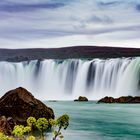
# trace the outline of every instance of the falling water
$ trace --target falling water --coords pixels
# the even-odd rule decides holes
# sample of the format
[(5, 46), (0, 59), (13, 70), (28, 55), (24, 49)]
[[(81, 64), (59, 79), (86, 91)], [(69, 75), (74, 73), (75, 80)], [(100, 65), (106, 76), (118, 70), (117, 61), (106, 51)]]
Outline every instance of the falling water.
[(107, 59), (105, 60), (101, 59), (85, 60), (78, 59), (56, 60), (51, 60), (53, 59), (41, 61), (36, 60), (27, 62), (11, 63), (13, 62), (0, 62), (0, 93), (1, 97), (6, 91), (21, 86), (26, 88), (33, 93), (36, 97), (44, 100), (48, 99), (59, 100), (63, 100), (74, 99), (81, 95), (86, 96), (90, 99), (97, 99), (101, 98), (105, 96), (111, 96), (116, 97), (124, 95), (140, 95), (140, 58), (139, 57), (135, 58), (127, 58)]

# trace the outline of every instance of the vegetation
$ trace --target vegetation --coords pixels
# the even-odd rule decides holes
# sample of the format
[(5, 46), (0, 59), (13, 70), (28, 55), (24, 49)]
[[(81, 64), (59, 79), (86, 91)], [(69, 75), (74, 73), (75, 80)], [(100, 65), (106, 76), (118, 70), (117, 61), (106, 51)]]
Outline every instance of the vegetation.
[(32, 126), (36, 124), (36, 120), (35, 117), (29, 117), (27, 120), (27, 125), (31, 127), (34, 127)]
[(22, 125), (15, 125), (12, 133), (15, 137), (19, 137), (23, 136), (24, 132), (24, 126)]
[(27, 120), (27, 124), (30, 128), (31, 130), (29, 132), (31, 131), (31, 135), (33, 131), (33, 127), (36, 125), (36, 121), (35, 117), (29, 117)]
[(45, 118), (39, 118), (36, 123), (36, 126), (41, 133), (41, 137), (39, 137), (43, 140), (44, 138), (44, 131), (48, 129), (49, 127), (49, 123), (47, 119)]
[(61, 132), (62, 127), (65, 131), (66, 130), (69, 124), (69, 116), (66, 114), (65, 114), (61, 116), (56, 120), (56, 126), (58, 126), (58, 130), (56, 131), (55, 129), (54, 134), (53, 140), (56, 140), (57, 137), (62, 138), (64, 137)]
[(35, 140), (35, 137), (34, 136), (30, 136), (26, 139), (29, 140)]
[[(57, 119), (56, 120), (52, 119), (47, 120), (46, 118), (40, 118), (37, 120), (33, 117), (29, 117), (27, 120), (27, 126), (19, 125), (15, 125), (13, 130), (12, 133), (13, 136), (8, 136), (4, 135), (1, 131), (0, 134), (0, 140), (15, 140), (19, 138), (27, 140), (34, 140), (36, 139), (35, 136), (31, 135), (34, 134), (29, 132), (33, 132), (36, 129), (38, 129), (40, 133), (40, 140), (44, 140), (44, 134), (50, 131), (50, 130), (54, 130), (53, 135), (54, 133), (53, 140), (56, 140), (58, 138), (64, 138), (64, 136), (62, 134), (61, 130), (64, 129), (64, 130), (67, 129), (67, 128), (69, 124), (69, 116), (66, 114), (65, 114), (61, 116)], [(27, 134), (29, 135), (24, 135)]]
[(14, 138), (13, 137), (9, 137), (5, 136), (1, 131), (0, 133), (0, 140), (14, 140)]

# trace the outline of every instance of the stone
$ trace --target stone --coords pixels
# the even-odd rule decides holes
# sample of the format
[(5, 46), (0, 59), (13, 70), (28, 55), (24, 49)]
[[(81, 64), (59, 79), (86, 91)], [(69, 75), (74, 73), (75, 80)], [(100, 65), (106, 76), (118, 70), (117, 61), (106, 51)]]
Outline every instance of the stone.
[(3, 96), (0, 99), (0, 116), (12, 117), (17, 124), (22, 124), (26, 125), (26, 121), (28, 117), (32, 116), (36, 118), (37, 119), (41, 117), (44, 117), (48, 119), (51, 118), (55, 119), (54, 118), (54, 113), (52, 109), (48, 107), (43, 103), (39, 100), (34, 97), (30, 92), (25, 89), (21, 87), (18, 88), (13, 90), (12, 90), (8, 92)]
[(122, 96), (118, 98), (115, 98), (106, 96), (106, 97), (103, 98), (98, 101), (98, 103), (140, 103), (140, 97), (138, 96), (133, 97), (131, 96)]
[(13, 127), (14, 129), (15, 124), (14, 120), (10, 117), (6, 118), (5, 116), (1, 116), (0, 119), (0, 132), (4, 133), (6, 135), (11, 135), (12, 133)]
[(75, 101), (88, 101), (88, 98), (83, 96), (79, 96), (79, 98), (74, 100)]
[(109, 97), (107, 96), (103, 98), (98, 101), (98, 103), (113, 103), (114, 102), (114, 98), (113, 97)]

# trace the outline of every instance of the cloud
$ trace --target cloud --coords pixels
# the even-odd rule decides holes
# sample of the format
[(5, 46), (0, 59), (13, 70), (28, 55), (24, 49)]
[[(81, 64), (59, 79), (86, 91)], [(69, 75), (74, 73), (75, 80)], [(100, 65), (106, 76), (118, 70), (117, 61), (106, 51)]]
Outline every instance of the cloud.
[(65, 47), (77, 45), (92, 45), (105, 46), (128, 47), (135, 47), (139, 48), (140, 41), (139, 38), (135, 32), (131, 31), (124, 32), (120, 31), (116, 32), (110, 33), (95, 35), (97, 36), (91, 35), (74, 35), (66, 36), (51, 38), (45, 38), (30, 40), (16, 40), (16, 38), (13, 42), (13, 39), (0, 39), (0, 44), (1, 48), (14, 48), (12, 49), (19, 48), (52, 48)]
[[(78, 0), (32, 0), (28, 1), (18, 0), (4, 0), (0, 2), (0, 39), (5, 40), (17, 41), (27, 41), (26, 45), (28, 46), (27, 43), (42, 39), (50, 40), (49, 44), (51, 44), (50, 42), (62, 38), (67, 40), (67, 36), (71, 41), (73, 36), (79, 37), (88, 36), (88, 38), (95, 36), (101, 41), (105, 38), (108, 40), (107, 38), (114, 40), (114, 38), (118, 39), (134, 39), (139, 37), (140, 25), (139, 3), (135, 0), (107, 0), (109, 1), (103, 0), (88, 0), (84, 1)], [(94, 46), (94, 42), (87, 40), (89, 41), (84, 41), (87, 43), (92, 42)], [(134, 33), (128, 36), (127, 33)], [(75, 45), (74, 42), (77, 43), (73, 40), (73, 45)], [(107, 35), (110, 34), (110, 36)]]
[(97, 5), (105, 7), (110, 7), (115, 6), (121, 4), (119, 1), (111, 1), (109, 2), (101, 1), (97, 3), (99, 4)]
[(113, 22), (111, 18), (110, 17), (105, 15), (106, 16), (100, 16), (102, 17), (94, 15), (88, 20), (88, 22), (101, 23), (112, 23)]
[(25, 4), (10, 4), (6, 5), (8, 4), (2, 5), (0, 5), (0, 12), (25, 12), (37, 10), (44, 9), (52, 9), (59, 8), (64, 6), (64, 4), (60, 3), (41, 3), (37, 4), (27, 4), (29, 5)]
[(136, 6), (136, 10), (140, 12), (140, 4), (137, 4)]

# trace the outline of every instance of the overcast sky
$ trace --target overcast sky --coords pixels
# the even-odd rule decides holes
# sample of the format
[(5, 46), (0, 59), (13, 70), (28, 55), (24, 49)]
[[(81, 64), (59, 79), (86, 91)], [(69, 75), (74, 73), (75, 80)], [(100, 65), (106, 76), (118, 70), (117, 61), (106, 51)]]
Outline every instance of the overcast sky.
[(62, 47), (78, 45), (96, 45), (115, 46), (140, 47), (140, 0), (0, 0), (0, 48), (39, 48)]

